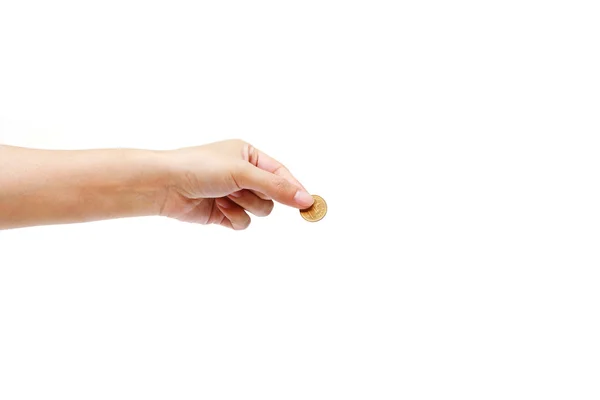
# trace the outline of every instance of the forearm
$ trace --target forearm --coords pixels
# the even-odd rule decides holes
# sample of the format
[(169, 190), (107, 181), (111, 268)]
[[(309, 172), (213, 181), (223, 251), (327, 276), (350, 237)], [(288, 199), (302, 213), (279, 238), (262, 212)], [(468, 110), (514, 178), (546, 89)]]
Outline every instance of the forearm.
[(126, 217), (158, 215), (165, 199), (166, 173), (160, 152), (126, 149), (68, 151), (38, 150), (6, 146), (0, 146), (0, 229), (4, 229), (28, 226), (79, 222)]

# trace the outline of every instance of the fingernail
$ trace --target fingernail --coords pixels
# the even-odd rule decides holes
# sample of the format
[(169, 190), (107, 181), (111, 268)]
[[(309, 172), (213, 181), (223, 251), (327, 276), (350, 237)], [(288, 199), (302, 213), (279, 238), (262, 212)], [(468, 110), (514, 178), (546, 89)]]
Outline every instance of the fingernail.
[(231, 192), (230, 196), (238, 198), (241, 197), (242, 193), (241, 191), (237, 191), (232, 193)]
[(309, 207), (313, 204), (314, 200), (312, 196), (307, 192), (303, 190), (298, 190), (294, 197), (294, 201), (301, 206), (305, 207)]

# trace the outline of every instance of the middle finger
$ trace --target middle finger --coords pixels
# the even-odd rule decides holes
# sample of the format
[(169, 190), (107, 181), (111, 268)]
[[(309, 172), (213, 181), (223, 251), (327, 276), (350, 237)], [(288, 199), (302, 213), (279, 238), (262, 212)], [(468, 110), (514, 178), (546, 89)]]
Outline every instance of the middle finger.
[(274, 206), (273, 200), (266, 200), (262, 199), (255, 194), (248, 190), (241, 190), (228, 195), (229, 199), (253, 214), (257, 216), (266, 216), (270, 214)]

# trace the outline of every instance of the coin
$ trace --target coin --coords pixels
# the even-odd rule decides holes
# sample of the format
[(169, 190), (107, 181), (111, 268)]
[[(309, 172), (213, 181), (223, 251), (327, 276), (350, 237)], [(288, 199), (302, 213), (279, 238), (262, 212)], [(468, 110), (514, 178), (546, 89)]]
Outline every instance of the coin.
[(324, 199), (317, 195), (312, 195), (314, 199), (313, 205), (307, 209), (301, 210), (300, 211), (301, 216), (306, 220), (310, 222), (315, 222), (319, 221), (326, 215), (327, 211), (327, 205)]

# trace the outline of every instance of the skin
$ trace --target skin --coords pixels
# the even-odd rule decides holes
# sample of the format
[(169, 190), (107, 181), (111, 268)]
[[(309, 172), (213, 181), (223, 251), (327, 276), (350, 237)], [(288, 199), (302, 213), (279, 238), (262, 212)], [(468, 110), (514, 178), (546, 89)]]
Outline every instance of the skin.
[(166, 151), (126, 149), (77, 150), (73, 151), (32, 149), (0, 145), (0, 230), (40, 225), (61, 224), (140, 216), (164, 216), (192, 223), (221, 225), (236, 230), (247, 229), (251, 220), (248, 213), (267, 217), (273, 208), (275, 201), (294, 208), (303, 209), (312, 206), (313, 199), (306, 190), (282, 164), (246, 142), (239, 140), (229, 140), (199, 146)]

